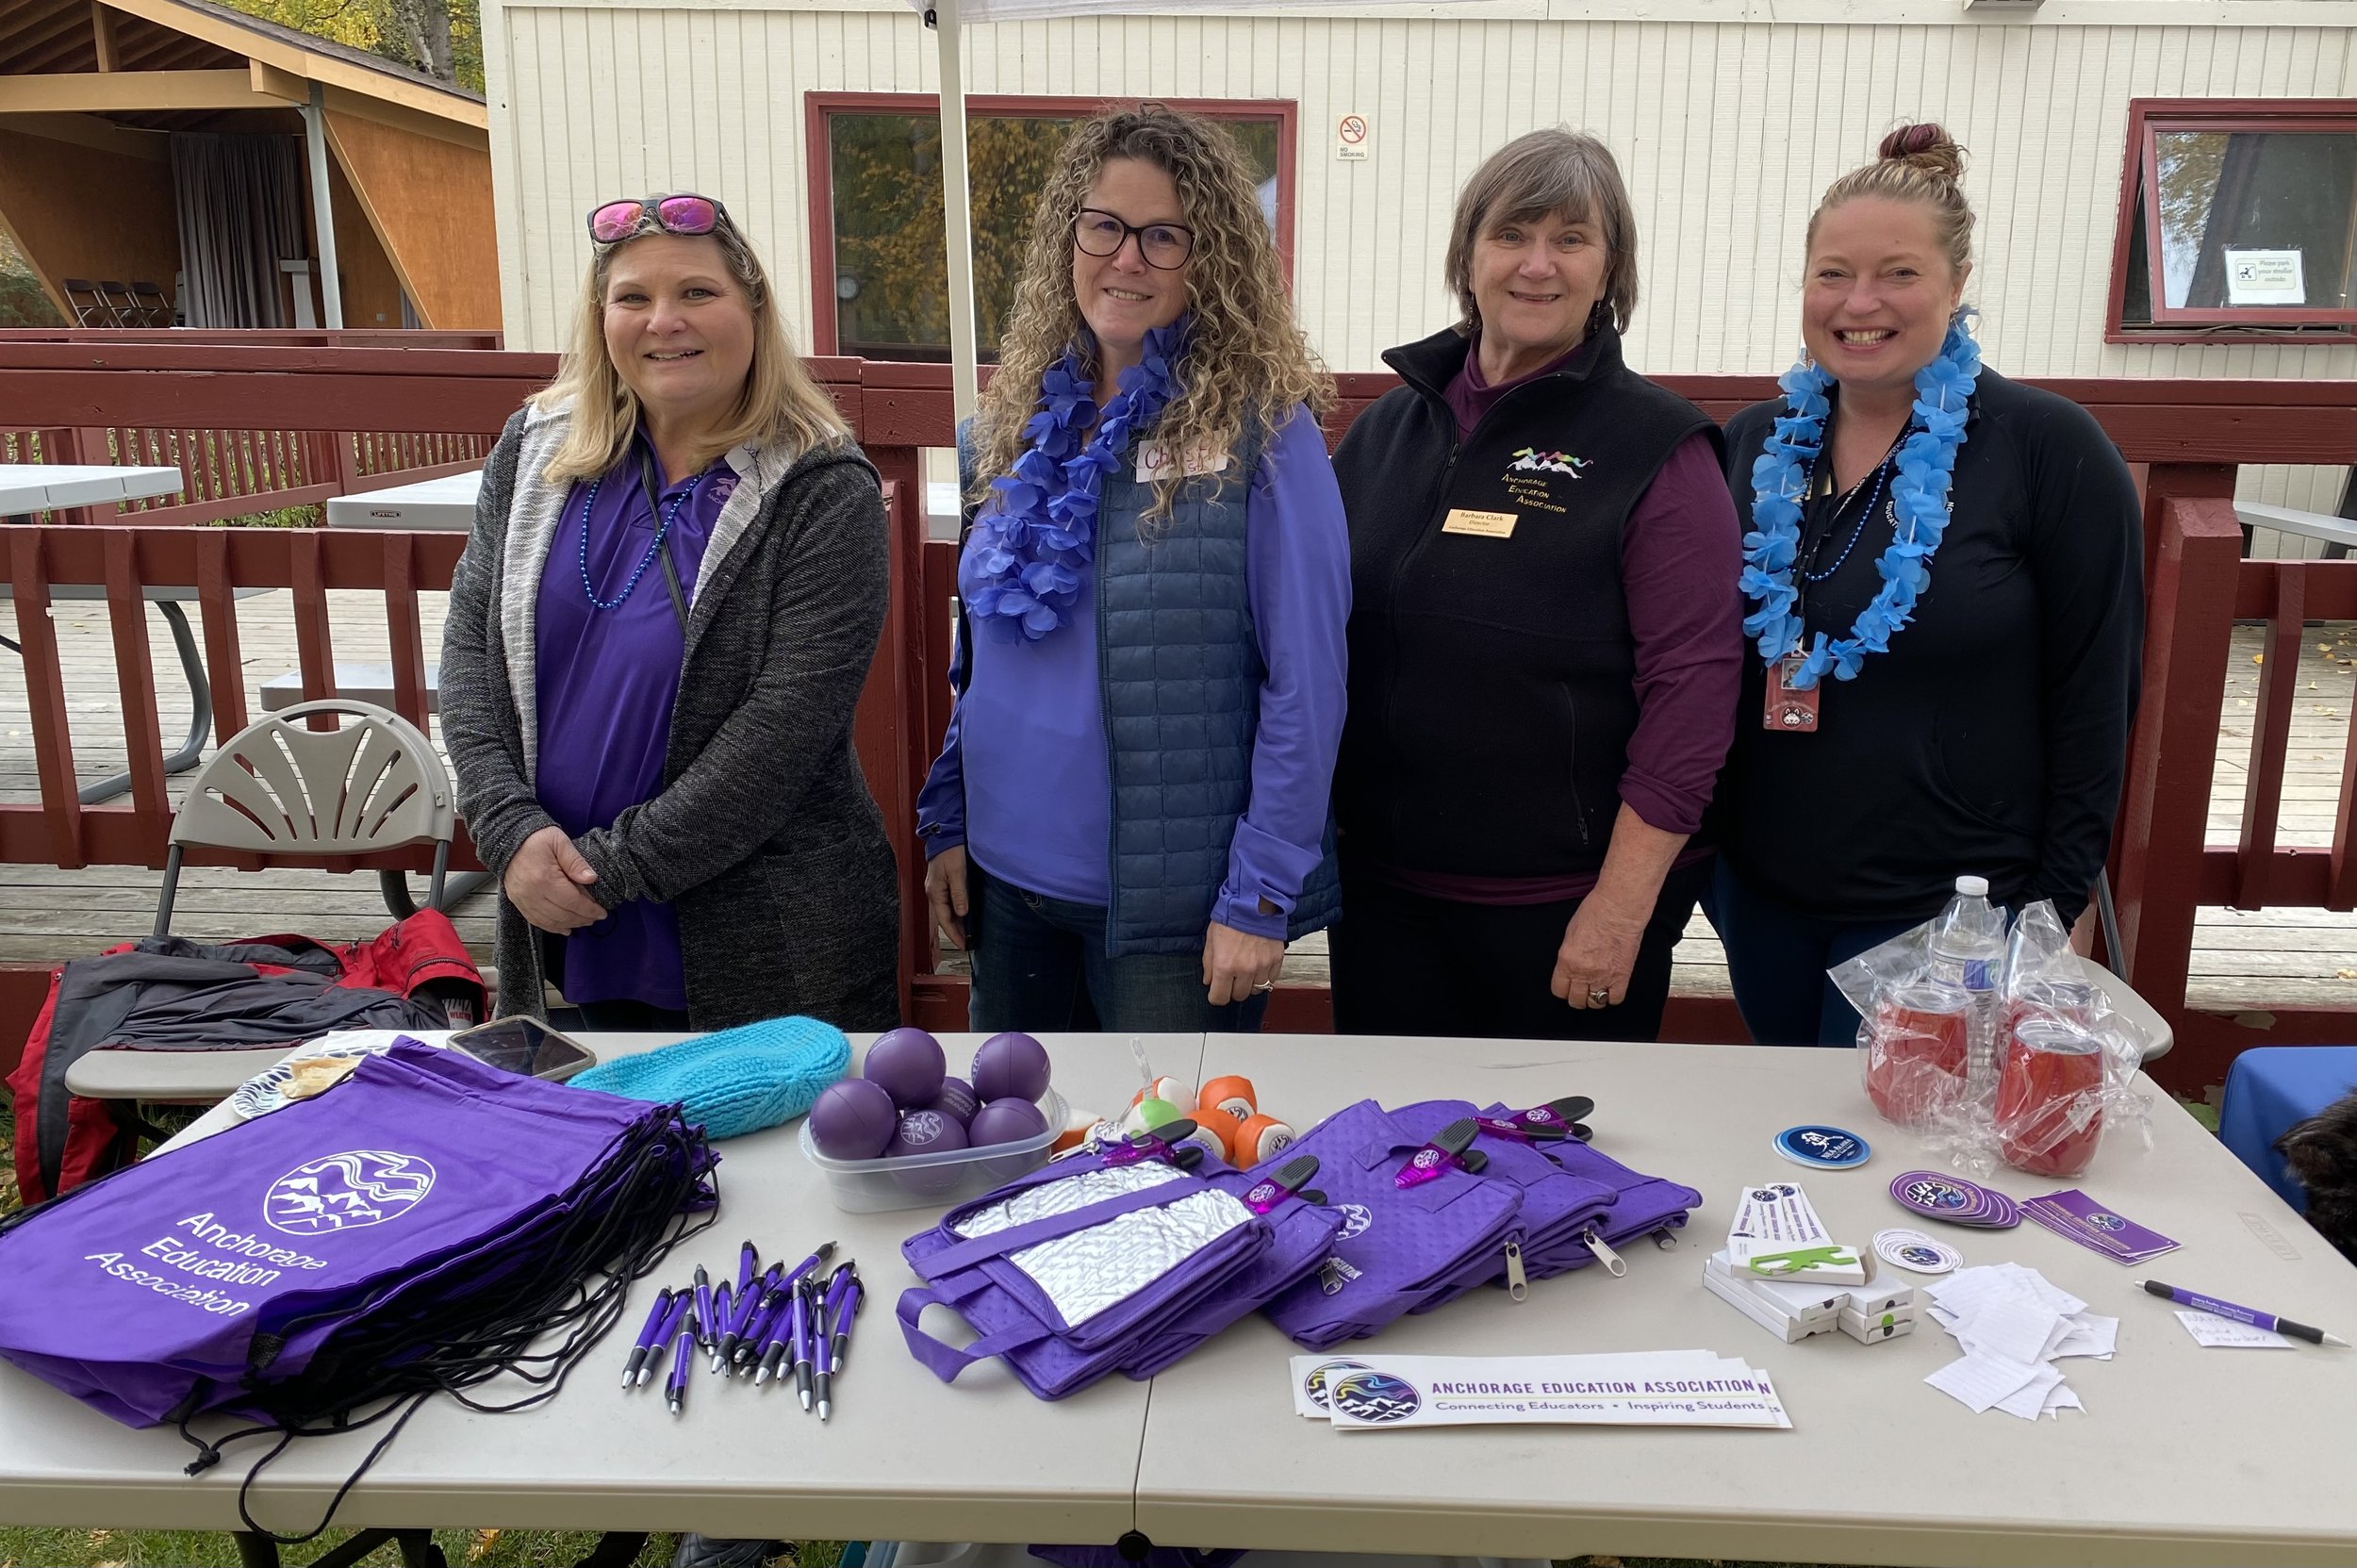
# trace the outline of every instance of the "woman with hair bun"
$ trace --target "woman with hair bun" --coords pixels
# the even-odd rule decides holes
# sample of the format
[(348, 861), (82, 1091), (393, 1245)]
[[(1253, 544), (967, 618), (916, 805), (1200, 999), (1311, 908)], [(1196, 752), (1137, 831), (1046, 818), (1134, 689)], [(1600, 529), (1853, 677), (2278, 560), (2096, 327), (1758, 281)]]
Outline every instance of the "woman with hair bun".
[(1964, 302), (1974, 214), (1960, 187), (1964, 153), (1937, 124), (1910, 124), (1885, 137), (1878, 158), (1834, 182), (1809, 221), (1801, 312), (1805, 357), (1780, 381), (1786, 394), (1742, 411), (1726, 427), (1728, 479), (1745, 525), (1746, 635), (1754, 639), (1736, 739), (1721, 786), (1722, 856), (1706, 906), (1724, 943), (1735, 995), (1753, 1036), (1763, 1044), (1851, 1044), (1858, 1021), (1824, 971), (1940, 913), (1960, 872), (1986, 876), (1993, 900), (2013, 907), (2049, 898), (2068, 923), (2082, 914), (2106, 856), (2136, 696), (2142, 617), (2139, 503), (2128, 468), (2095, 420), (2068, 399), (2013, 382), (1983, 365)]
[(1299, 332), (1250, 166), (1229, 134), (1212, 122), (1148, 103), (1085, 121), (1068, 138), (1041, 197), (997, 373), (960, 448), (968, 502), (952, 722), (918, 803), (934, 921), (973, 956), (972, 1027), (978, 1030), (1257, 1030), (1289, 940), (1329, 924), (1337, 903), (1327, 804), (1343, 701), (1343, 631), (1349, 598), (1346, 528), (1316, 414), (1331, 404), (1331, 383)]

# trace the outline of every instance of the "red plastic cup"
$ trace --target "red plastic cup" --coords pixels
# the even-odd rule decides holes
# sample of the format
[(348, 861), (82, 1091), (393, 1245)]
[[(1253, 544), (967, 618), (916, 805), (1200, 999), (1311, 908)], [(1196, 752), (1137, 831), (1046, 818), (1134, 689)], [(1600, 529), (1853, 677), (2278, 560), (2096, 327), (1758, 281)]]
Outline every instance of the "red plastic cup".
[(1897, 987), (1885, 994), (1874, 1014), (1867, 1051), (1866, 1088), (1876, 1109), (1888, 1120), (1907, 1128), (1923, 1128), (1961, 1098), (1966, 1089), (1969, 995), (1961, 989), (1930, 980)]
[(2009, 1029), (2000, 1076), (1994, 1119), (2006, 1164), (2034, 1175), (2066, 1177), (2081, 1174), (2091, 1161), (2101, 1141), (2103, 1055), (2099, 1039), (2074, 1020), (2039, 1011), (2021, 1015)]

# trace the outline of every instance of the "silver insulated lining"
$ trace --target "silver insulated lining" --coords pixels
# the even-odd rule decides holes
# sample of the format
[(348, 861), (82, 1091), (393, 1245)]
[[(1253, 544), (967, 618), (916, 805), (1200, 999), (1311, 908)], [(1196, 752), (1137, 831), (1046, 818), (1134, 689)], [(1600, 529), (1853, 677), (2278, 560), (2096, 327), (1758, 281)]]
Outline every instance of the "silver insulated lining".
[[(1136, 1210), (1087, 1229), (1012, 1252), (1008, 1259), (1036, 1282), (1069, 1327), (1076, 1327), (1141, 1292), (1188, 1258), (1253, 1216), (1237, 1198), (1209, 1187), (1173, 1202)], [(1165, 1164), (1150, 1160), (1128, 1165), (1087, 1171), (1063, 1180), (1039, 1184), (973, 1213), (954, 1228), (959, 1235), (973, 1239), (1182, 1179), (1185, 1174)]]

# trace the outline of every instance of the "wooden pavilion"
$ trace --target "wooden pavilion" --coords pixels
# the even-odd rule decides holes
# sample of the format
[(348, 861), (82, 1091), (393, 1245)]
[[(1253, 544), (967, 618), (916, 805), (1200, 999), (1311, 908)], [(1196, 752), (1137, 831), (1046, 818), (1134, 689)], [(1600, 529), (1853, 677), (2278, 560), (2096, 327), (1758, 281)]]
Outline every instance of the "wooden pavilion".
[(0, 228), (16, 241), (69, 324), (149, 326), (497, 329), (501, 323), (486, 108), (481, 97), (382, 58), (197, 0), (8, 0), (0, 5)]

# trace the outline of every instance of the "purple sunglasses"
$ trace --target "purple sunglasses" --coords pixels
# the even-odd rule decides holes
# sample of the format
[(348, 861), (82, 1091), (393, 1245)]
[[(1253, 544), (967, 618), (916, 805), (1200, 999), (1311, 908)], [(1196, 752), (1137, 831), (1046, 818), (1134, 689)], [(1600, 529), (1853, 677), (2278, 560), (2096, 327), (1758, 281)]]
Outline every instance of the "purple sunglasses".
[(680, 193), (655, 200), (629, 199), (607, 202), (594, 208), (586, 218), (590, 236), (597, 244), (614, 244), (634, 236), (649, 219), (664, 232), (689, 237), (710, 234), (729, 218), (723, 206), (716, 200), (692, 193)]

